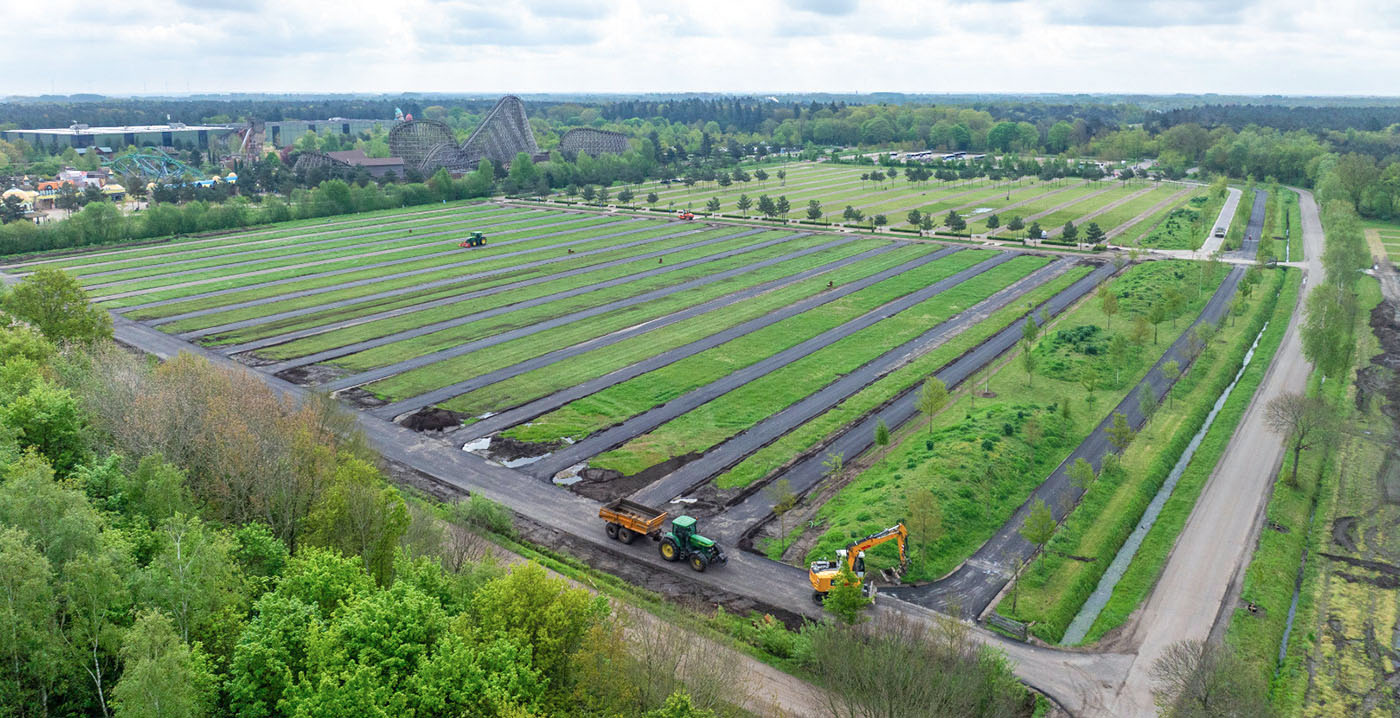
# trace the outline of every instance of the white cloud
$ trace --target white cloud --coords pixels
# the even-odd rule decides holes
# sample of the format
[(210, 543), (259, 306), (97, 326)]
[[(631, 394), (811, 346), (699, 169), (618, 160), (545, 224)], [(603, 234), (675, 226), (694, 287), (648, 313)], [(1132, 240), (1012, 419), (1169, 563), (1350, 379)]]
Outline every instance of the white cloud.
[(116, 5), (93, 1), (66, 4), (15, 3), (0, 26), (0, 59), (26, 70), (9, 74), (3, 93), (263, 91), (449, 92), (618, 91), (1196, 92), (1400, 94), (1394, 72), (1400, 53), (1394, 42), (1400, 11), (1387, 0), (931, 0), (668, 0), (372, 0), (249, 2), (128, 0)]

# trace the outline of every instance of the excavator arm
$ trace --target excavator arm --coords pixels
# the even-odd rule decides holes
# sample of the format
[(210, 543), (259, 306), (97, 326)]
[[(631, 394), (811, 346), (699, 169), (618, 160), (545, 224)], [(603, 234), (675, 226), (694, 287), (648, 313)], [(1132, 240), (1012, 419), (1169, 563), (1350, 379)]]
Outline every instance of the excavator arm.
[(854, 570), (857, 558), (866, 550), (890, 541), (897, 541), (901, 566), (907, 561), (906, 546), (908, 531), (902, 522), (891, 527), (875, 533), (848, 545), (846, 559), (848, 567)]

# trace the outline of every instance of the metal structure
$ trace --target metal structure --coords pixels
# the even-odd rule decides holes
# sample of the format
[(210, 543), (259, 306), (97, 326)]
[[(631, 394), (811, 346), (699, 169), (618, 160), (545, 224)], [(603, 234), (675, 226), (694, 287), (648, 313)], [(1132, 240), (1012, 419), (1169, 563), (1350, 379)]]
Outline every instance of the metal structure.
[(444, 144), (456, 149), (455, 137), (451, 128), (440, 120), (415, 120), (397, 123), (389, 132), (388, 139), (391, 155), (402, 159), (406, 169), (416, 169), (425, 174), (430, 174), (442, 165), (430, 166), (425, 164), (426, 158), (440, 146)]
[(334, 158), (326, 153), (318, 151), (304, 151), (299, 154), (293, 166), (293, 170), (300, 174), (320, 169), (332, 176), (347, 176), (354, 173), (355, 168), (351, 164)]
[(584, 152), (591, 156), (597, 156), (601, 154), (622, 154), (630, 148), (626, 135), (621, 133), (591, 128), (574, 128), (566, 132), (560, 139), (559, 150), (567, 156), (573, 156), (580, 152)]
[(457, 146), (450, 126), (435, 120), (413, 120), (396, 124), (389, 134), (388, 142), (392, 154), (403, 159), (405, 167), (416, 169), (425, 176), (444, 168), (452, 172), (466, 172), (474, 170), (484, 158), (499, 166), (509, 165), (521, 151), (533, 158), (542, 154), (529, 123), (523, 103), (517, 96), (507, 95), (499, 100), (465, 142)]
[(163, 152), (157, 151), (149, 151), (130, 154), (102, 163), (115, 174), (121, 176), (133, 175), (155, 181), (184, 177), (198, 177), (202, 176), (198, 170)]

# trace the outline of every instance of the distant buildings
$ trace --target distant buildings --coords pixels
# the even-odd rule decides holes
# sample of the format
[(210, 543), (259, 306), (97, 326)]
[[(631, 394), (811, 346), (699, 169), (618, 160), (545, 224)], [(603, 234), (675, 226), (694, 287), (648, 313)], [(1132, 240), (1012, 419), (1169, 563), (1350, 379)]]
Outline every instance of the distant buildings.
[(110, 153), (110, 147), (141, 146), (157, 146), (208, 149), (211, 141), (221, 139), (234, 131), (237, 127), (222, 125), (189, 125), (173, 122), (161, 125), (106, 127), (93, 127), (83, 124), (74, 124), (67, 128), (53, 129), (21, 129), (0, 131), (0, 138), (9, 141), (20, 140), (58, 154), (68, 148), (106, 147)]

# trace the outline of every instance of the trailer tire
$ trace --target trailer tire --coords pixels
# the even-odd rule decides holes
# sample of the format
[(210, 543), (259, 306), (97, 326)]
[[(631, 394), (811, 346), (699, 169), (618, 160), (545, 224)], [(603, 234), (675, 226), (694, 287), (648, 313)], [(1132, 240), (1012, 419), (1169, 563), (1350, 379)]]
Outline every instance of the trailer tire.
[(659, 545), (659, 553), (664, 560), (671, 562), (678, 560), (679, 556), (679, 550), (674, 540), (670, 538), (664, 538)]
[(693, 554), (690, 559), (690, 564), (693, 570), (700, 573), (704, 572), (708, 566), (708, 562), (702, 554)]
[(605, 532), (608, 537), (612, 539), (617, 539), (620, 526), (617, 524), (609, 522), (605, 526)]
[(625, 527), (619, 527), (616, 538), (624, 544), (628, 544), (632, 543), (636, 536), (634, 532)]

